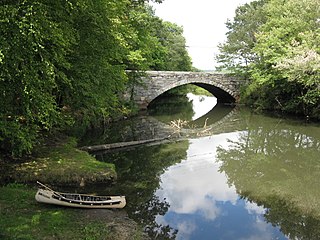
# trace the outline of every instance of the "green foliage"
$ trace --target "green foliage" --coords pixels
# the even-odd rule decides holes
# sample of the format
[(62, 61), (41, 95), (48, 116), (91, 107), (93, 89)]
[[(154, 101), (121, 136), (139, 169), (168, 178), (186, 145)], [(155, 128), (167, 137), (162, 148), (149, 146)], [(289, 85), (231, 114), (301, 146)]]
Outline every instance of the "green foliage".
[(173, 23), (167, 22), (163, 22), (158, 30), (158, 37), (163, 47), (164, 47), (165, 53), (162, 59), (162, 64), (158, 64), (153, 67), (156, 70), (179, 71), (192, 71), (192, 64), (191, 59), (186, 49), (186, 41), (183, 35), (183, 28)]
[[(62, 118), (56, 104), (54, 92), (58, 89), (58, 81), (65, 82), (66, 80), (59, 69), (69, 67), (65, 59), (65, 54), (73, 39), (64, 37), (61, 29), (50, 14), (53, 11), (45, 1), (8, 1), (8, 3), (2, 2), (0, 6), (0, 19), (1, 23), (0, 30), (1, 62), (0, 81), (1, 97), (0, 124), (1, 140), (3, 148), (14, 149), (14, 154), (20, 154), (24, 151), (30, 152), (37, 136), (37, 132), (42, 129), (50, 129), (57, 124)], [(62, 8), (69, 9), (67, 4), (60, 4), (54, 11), (58, 11)]]
[(30, 183), (38, 181), (49, 183), (56, 183), (59, 185), (71, 185), (78, 186), (81, 181), (88, 185), (97, 182), (107, 182), (117, 178), (114, 165), (98, 161), (86, 152), (78, 150), (76, 147), (77, 143), (71, 137), (66, 139), (59, 139), (59, 142), (55, 143), (47, 143), (47, 146), (42, 146), (41, 148), (37, 148), (36, 156), (26, 161), (12, 164), (13, 170), (2, 173), (2, 177), (10, 179), (17, 182), (21, 182)]
[(88, 240), (105, 240), (124, 239), (124, 237), (130, 236), (130, 239), (138, 239), (142, 235), (134, 222), (123, 217), (119, 214), (108, 211), (100, 211), (94, 212), (37, 203), (34, 198), (36, 192), (36, 188), (31, 188), (25, 185), (17, 184), (8, 184), (10, 185), (0, 187), (0, 238), (5, 240), (10, 239), (38, 240), (47, 239), (60, 239), (73, 240), (77, 239)]
[(228, 20), (226, 24), (228, 29), (226, 42), (219, 45), (220, 54), (217, 57), (218, 62), (221, 64), (218, 68), (218, 70), (226, 70), (230, 72), (235, 72), (238, 74), (243, 74), (246, 76), (248, 69), (248, 65), (253, 62), (255, 62), (258, 56), (253, 52), (253, 48), (256, 43), (256, 35), (259, 31), (259, 27), (266, 22), (266, 17), (264, 7), (266, 0), (259, 0), (241, 6), (236, 9), (235, 16), (233, 20)]
[(118, 33), (118, 29), (121, 28), (121, 19), (126, 6), (126, 1), (110, 1), (100, 0), (98, 1), (83, 1), (72, 19), (74, 23), (74, 30), (77, 34), (77, 44), (73, 45), (71, 49), (70, 62), (72, 66), (67, 73), (71, 83), (71, 88), (66, 87), (60, 104), (70, 107), (72, 112), (76, 115), (78, 121), (86, 125), (96, 120), (96, 122), (109, 118), (111, 114), (120, 109), (119, 94), (124, 88), (126, 77), (122, 62), (125, 57), (127, 50), (125, 46), (125, 40), (120, 37), (122, 33)]
[(236, 188), (238, 193), (245, 198), (267, 208), (267, 212), (264, 215), (269, 222), (280, 227), (284, 234), (290, 237), (290, 239), (319, 239), (320, 213), (319, 202), (320, 192), (318, 187), (320, 174), (320, 165), (318, 156), (320, 148), (319, 135), (317, 130), (317, 126), (305, 126), (299, 122), (293, 122), (289, 125), (279, 119), (262, 117), (258, 115), (247, 114), (245, 122), (247, 123), (247, 130), (239, 134), (239, 137), (229, 142), (229, 147), (219, 147), (217, 151), (217, 161), (221, 162), (220, 172), (225, 172), (228, 179), (228, 183)]
[[(269, 85), (279, 87), (278, 81), (282, 81), (282, 87), (280, 84), (280, 92), (276, 95), (279, 99), (278, 104), (283, 111), (298, 113), (306, 115), (312, 114), (313, 110), (318, 108), (320, 101), (320, 97), (318, 88), (319, 84), (319, 46), (319, 25), (318, 20), (319, 6), (318, 1), (311, 0), (305, 1), (290, 0), (284, 3), (281, 1), (274, 0), (269, 2), (266, 7), (269, 18), (265, 24), (261, 27), (261, 32), (257, 35), (258, 43), (253, 49), (261, 58), (261, 65), (257, 65), (253, 67), (254, 74), (254, 80), (261, 83), (260, 85)], [(291, 97), (286, 99), (280, 97), (285, 93)]]
[[(319, 16), (320, 8), (318, 0), (307, 0), (303, 1), (293, 0), (284, 1), (278, 0), (274, 0), (264, 1), (260, 0), (238, 8), (234, 22), (227, 24), (230, 30), (227, 42), (219, 47), (222, 53), (219, 60), (227, 62), (224, 66), (231, 70), (235, 70), (246, 73), (246, 78), (250, 80), (242, 96), (242, 100), (246, 103), (254, 106), (259, 109), (264, 109), (279, 110), (320, 119), (319, 108), (320, 104), (319, 77), (320, 65)], [(245, 38), (244, 32), (251, 33), (252, 38)], [(245, 64), (243, 64), (243, 59), (246, 59)], [(255, 24), (255, 19), (258, 19)]]
[[(1, 105), (0, 114), (0, 149), (14, 156), (20, 156), (26, 153), (30, 153), (40, 138), (42, 133), (48, 131), (65, 130), (71, 127), (88, 126), (107, 121), (112, 117), (129, 111), (120, 98), (126, 86), (138, 84), (137, 80), (133, 78), (129, 79), (124, 69), (142, 70), (155, 69), (188, 70), (191, 64), (190, 59), (186, 54), (186, 50), (182, 48), (185, 44), (181, 28), (173, 25), (169, 28), (177, 32), (170, 35), (170, 41), (182, 43), (180, 48), (171, 48), (169, 44), (164, 44), (160, 38), (159, 32), (169, 24), (162, 22), (154, 13), (147, 1), (113, 0), (79, 0), (34, 0), (3, 0), (0, 4), (0, 98)], [(173, 66), (165, 66), (166, 62), (172, 56), (178, 56)]]

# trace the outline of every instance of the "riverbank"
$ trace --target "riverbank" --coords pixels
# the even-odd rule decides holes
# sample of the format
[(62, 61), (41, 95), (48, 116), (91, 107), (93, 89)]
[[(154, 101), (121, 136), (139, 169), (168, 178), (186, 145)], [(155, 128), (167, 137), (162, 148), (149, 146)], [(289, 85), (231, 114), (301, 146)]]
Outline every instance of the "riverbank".
[(10, 184), (0, 188), (0, 239), (30, 239), (34, 240), (51, 239), (104, 239), (108, 239), (112, 240), (119, 239), (146, 239), (141, 230), (135, 222), (127, 217), (125, 210), (88, 209), (84, 210), (54, 206), (37, 203), (34, 199), (36, 188), (20, 184)]
[(46, 183), (63, 186), (77, 186), (95, 183), (106, 182), (111, 184), (115, 181), (117, 176), (114, 165), (108, 163), (100, 162), (86, 152), (77, 149), (77, 144), (75, 138), (66, 137), (53, 141), (48, 141), (44, 144), (36, 149), (35, 153), (30, 157), (20, 160), (12, 160), (12, 162), (2, 163), (7, 170), (1, 174), (2, 178), (2, 182), (35, 183), (36, 181), (40, 181)]
[(117, 177), (114, 165), (107, 163), (98, 161), (92, 156), (87, 153), (76, 148), (77, 144), (74, 138), (65, 137), (49, 141), (37, 149), (33, 156), (23, 160), (12, 160), (12, 162), (3, 159), (0, 161), (1, 169), (1, 183), (10, 183), (0, 187), (0, 239), (119, 239), (146, 239), (138, 225), (132, 220), (128, 218), (125, 209), (106, 210), (106, 209), (91, 210), (91, 209), (86, 210), (65, 208), (37, 203), (34, 198), (37, 189), (35, 185), (36, 181), (40, 181), (49, 185), (61, 188), (65, 187), (72, 188), (86, 187), (94, 184), (101, 183), (108, 185), (115, 184)]

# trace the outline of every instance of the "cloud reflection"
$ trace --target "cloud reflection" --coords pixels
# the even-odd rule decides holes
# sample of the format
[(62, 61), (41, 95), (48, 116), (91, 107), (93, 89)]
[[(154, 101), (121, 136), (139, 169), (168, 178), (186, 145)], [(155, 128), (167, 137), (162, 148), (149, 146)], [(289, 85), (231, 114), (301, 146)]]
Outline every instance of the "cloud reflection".
[[(169, 209), (165, 216), (157, 216), (157, 224), (168, 225), (178, 230), (177, 239), (192, 239), (192, 236), (200, 236), (204, 239), (211, 239), (210, 236), (216, 233), (223, 238), (228, 235), (227, 239), (241, 239), (241, 236), (247, 236), (243, 239), (272, 239), (273, 231), (271, 225), (265, 222), (262, 215), (265, 210), (254, 203), (240, 201), (235, 187), (227, 185), (227, 176), (219, 171), (220, 164), (216, 162), (216, 150), (218, 146), (228, 148), (229, 144), (228, 139), (235, 141), (239, 138), (239, 131), (190, 140), (189, 148), (187, 151), (187, 158), (180, 163), (172, 166), (161, 176), (161, 184), (156, 193), (160, 199), (165, 199), (170, 205)], [(240, 219), (244, 217), (244, 222)]]
[[(207, 219), (213, 220), (219, 215), (220, 211), (214, 202), (219, 201), (228, 201), (235, 203), (237, 199), (237, 195), (234, 187), (229, 187), (226, 182), (227, 182), (226, 176), (218, 171), (220, 165), (215, 162), (216, 147), (219, 145), (227, 145), (226, 136), (220, 137), (219, 136), (214, 137), (207, 137), (199, 139), (194, 139), (190, 140), (190, 145), (187, 154), (187, 159), (178, 164), (171, 167), (161, 176), (161, 190), (158, 191), (157, 195), (161, 197), (165, 197), (170, 204), (170, 211), (182, 214), (188, 214), (197, 212), (201, 213)], [(234, 134), (226, 134), (232, 138)]]
[[(208, 137), (190, 140), (190, 144), (187, 153), (187, 159), (178, 164), (171, 167), (161, 176), (161, 188), (157, 191), (157, 195), (161, 198), (165, 198), (170, 204), (169, 212), (179, 214), (199, 214), (205, 219), (213, 221), (222, 213), (216, 203), (218, 201), (229, 201), (235, 204), (238, 198), (234, 187), (227, 186), (227, 180), (225, 174), (219, 172), (219, 165), (215, 161), (216, 149), (218, 145), (228, 146), (227, 138), (235, 138), (238, 134), (230, 133), (228, 134), (223, 134), (212, 137)], [(185, 238), (197, 229), (195, 222), (185, 221), (178, 222), (176, 227), (180, 236)], [(164, 218), (159, 216), (157, 220), (163, 224), (167, 225)]]
[(245, 208), (246, 208), (249, 214), (257, 214), (261, 215), (265, 213), (265, 209), (264, 208), (257, 205), (256, 203), (252, 202), (246, 202), (245, 204)]

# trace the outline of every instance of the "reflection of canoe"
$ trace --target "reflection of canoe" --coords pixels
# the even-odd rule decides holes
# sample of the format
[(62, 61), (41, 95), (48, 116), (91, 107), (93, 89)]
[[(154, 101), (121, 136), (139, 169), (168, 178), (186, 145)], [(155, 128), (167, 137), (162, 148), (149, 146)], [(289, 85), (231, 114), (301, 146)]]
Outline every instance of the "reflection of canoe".
[(98, 196), (83, 194), (65, 193), (57, 192), (38, 182), (42, 186), (47, 189), (41, 189), (39, 188), (35, 196), (36, 201), (43, 203), (45, 203), (65, 206), (83, 208), (123, 208), (126, 204), (125, 196)]

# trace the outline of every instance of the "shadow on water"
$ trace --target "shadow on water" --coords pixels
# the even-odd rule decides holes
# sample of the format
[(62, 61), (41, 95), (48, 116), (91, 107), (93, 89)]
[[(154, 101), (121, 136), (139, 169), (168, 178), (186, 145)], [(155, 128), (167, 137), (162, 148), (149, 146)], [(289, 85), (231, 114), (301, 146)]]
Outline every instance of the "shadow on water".
[[(132, 150), (102, 154), (96, 153), (97, 160), (115, 163), (118, 174), (118, 183), (107, 192), (126, 194), (128, 202), (126, 209), (130, 217), (142, 225), (152, 239), (212, 239), (212, 235), (222, 239), (320, 239), (320, 207), (319, 203), (320, 193), (319, 187), (320, 171), (319, 155), (320, 151), (320, 125), (305, 125), (298, 121), (253, 114), (248, 110), (240, 108), (231, 112), (233, 108), (219, 105), (201, 118), (195, 120), (193, 124), (202, 126), (207, 119), (207, 125), (213, 126), (213, 132), (205, 137), (189, 138), (188, 140), (148, 147), (139, 147)], [(184, 117), (190, 120), (194, 112), (190, 104), (181, 100), (180, 104), (169, 103), (173, 109), (157, 107), (157, 111), (148, 113), (153, 116), (144, 116), (118, 123), (107, 133), (102, 134), (102, 141), (110, 140), (113, 134), (117, 135), (113, 141), (145, 138), (163, 133), (164, 125), (161, 121), (171, 121), (182, 116), (179, 112), (188, 109)], [(176, 104), (180, 110), (175, 109)]]
[(180, 119), (189, 122), (184, 128), (202, 128), (205, 124), (208, 126), (218, 122), (230, 113), (235, 108), (232, 106), (224, 105), (220, 104), (211, 106), (212, 110), (208, 112), (203, 116), (193, 121), (192, 119), (197, 111), (194, 107), (192, 102), (185, 96), (167, 96), (165, 97), (161, 97), (151, 104), (148, 110), (147, 114), (142, 114), (136, 117), (113, 123), (103, 128), (99, 128), (91, 129), (84, 135), (79, 143), (79, 146), (89, 146), (112, 143), (119, 142), (139, 141), (142, 140), (161, 138), (165, 138), (174, 134), (175, 130), (170, 125), (171, 121)]
[(171, 95), (169, 96), (161, 96), (152, 102), (150, 104), (148, 108), (148, 115), (149, 115), (155, 118), (161, 122), (168, 124), (173, 120), (179, 119), (187, 121), (192, 121), (192, 118), (195, 113), (193, 107), (192, 101), (189, 101), (188, 97), (183, 95), (183, 96), (177, 95), (179, 96)]
[[(229, 114), (234, 108), (234, 106), (222, 104), (217, 104), (215, 97), (198, 96), (189, 93), (188, 96), (166, 96), (160, 97), (150, 104), (148, 111), (149, 115), (164, 123), (169, 124), (173, 121), (178, 119), (189, 122), (185, 127), (188, 128), (200, 128), (206, 125), (207, 126), (211, 125), (219, 121)], [(199, 116), (195, 120), (193, 116)], [(202, 113), (204, 115), (198, 115)]]
[(167, 212), (170, 205), (165, 199), (161, 199), (155, 195), (155, 191), (160, 187), (160, 177), (165, 171), (169, 167), (179, 162), (186, 157), (186, 151), (189, 145), (188, 141), (179, 141), (181, 142), (148, 147), (141, 147), (132, 151), (118, 152), (102, 155), (96, 155), (97, 160), (115, 163), (119, 179), (116, 185), (112, 188), (112, 192), (119, 193), (125, 193), (127, 201), (126, 209), (130, 217), (144, 226), (146, 231), (152, 239), (174, 239), (175, 234), (175, 230), (168, 226), (164, 226), (156, 222), (156, 217), (159, 215), (163, 215)]
[[(141, 147), (131, 151), (111, 153), (104, 155), (96, 155), (99, 160), (115, 163), (119, 176), (118, 183), (113, 187), (113, 192), (122, 192), (127, 195), (128, 203), (127, 210), (131, 218), (143, 225), (152, 239), (181, 239), (185, 237), (191, 239), (209, 239), (212, 235), (226, 239), (234, 239), (264, 236), (264, 239), (320, 239), (320, 207), (319, 202), (320, 194), (319, 190), (320, 168), (319, 156), (320, 148), (320, 126), (304, 125), (297, 121), (291, 121), (252, 114), (246, 110), (240, 109), (235, 116), (239, 123), (240, 129), (226, 133), (221, 133), (208, 137), (150, 147)], [(187, 236), (185, 224), (191, 224)], [(227, 231), (232, 235), (226, 236)]]
[(191, 126), (199, 127), (203, 127), (204, 125), (209, 126), (219, 121), (225, 117), (233, 110), (234, 110), (234, 106), (227, 105), (221, 104), (216, 104), (213, 109), (209, 112), (199, 118), (195, 120), (190, 123)]

